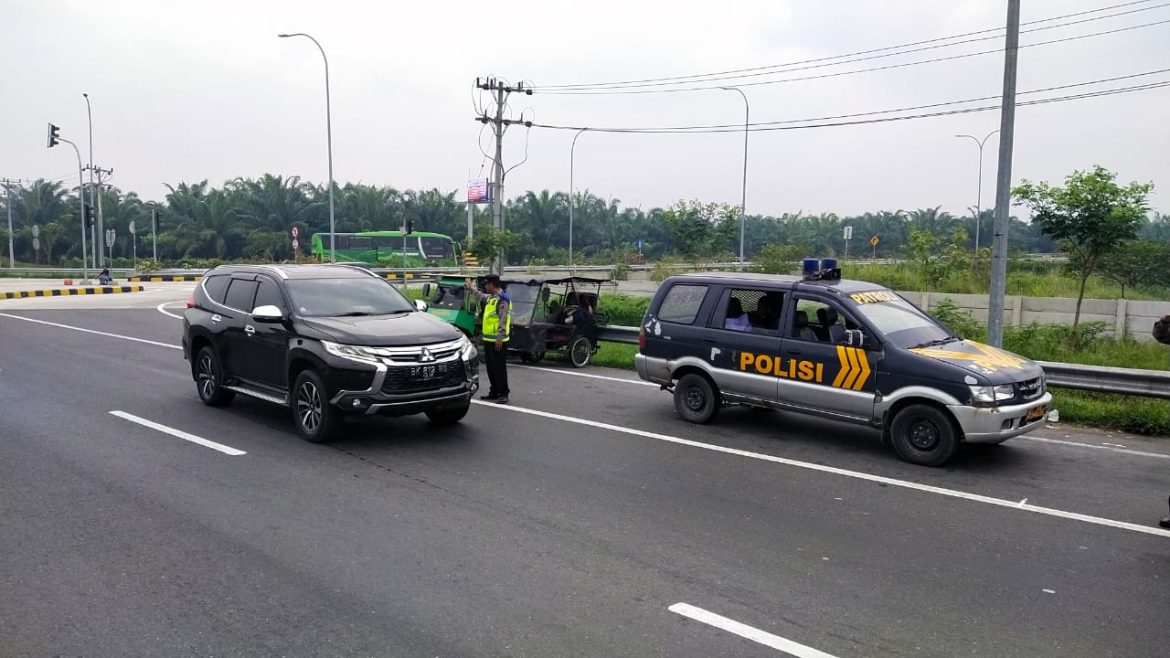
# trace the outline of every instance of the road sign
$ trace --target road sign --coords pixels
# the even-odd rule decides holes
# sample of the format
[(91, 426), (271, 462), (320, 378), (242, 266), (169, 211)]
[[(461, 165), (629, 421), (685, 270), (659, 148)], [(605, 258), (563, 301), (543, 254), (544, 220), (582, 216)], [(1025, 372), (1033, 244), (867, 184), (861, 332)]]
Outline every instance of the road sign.
[(39, 237), (40, 231), (39, 225), (34, 224), (31, 228), (31, 232), (34, 239)]
[(136, 226), (134, 220), (130, 221), (128, 226), (129, 232), (133, 235), (137, 234), (136, 233)]
[(843, 239), (848, 240), (852, 238), (852, 226), (845, 226), (844, 228)]
[(35, 237), (34, 237), (32, 241), (32, 243), (34, 250), (39, 252), (40, 246), (39, 238)]
[(299, 231), (298, 227), (294, 226), (291, 229), (291, 236), (294, 240), (299, 237)]
[(112, 248), (115, 242), (116, 237), (115, 230), (111, 228), (106, 231), (105, 236), (105, 241), (107, 248)]
[(291, 247), (294, 252), (297, 252), (299, 249), (299, 242), (296, 237), (294, 237), (291, 242)]
[(880, 241), (877, 235), (874, 235), (870, 240), (870, 244), (875, 247), (879, 244)]

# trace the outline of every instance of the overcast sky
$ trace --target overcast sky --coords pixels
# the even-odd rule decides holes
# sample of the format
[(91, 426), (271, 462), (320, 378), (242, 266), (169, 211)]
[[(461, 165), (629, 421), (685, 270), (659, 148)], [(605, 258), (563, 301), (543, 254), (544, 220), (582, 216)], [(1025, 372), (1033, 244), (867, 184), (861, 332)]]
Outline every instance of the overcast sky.
[[(323, 67), (320, 55), (308, 39), (277, 39), (277, 32), (309, 32), (323, 44), (331, 63), (335, 180), (460, 191), (483, 167), (471, 88), (477, 75), (547, 85), (687, 75), (805, 60), (1003, 26), (1007, 0), (884, 0), (698, 2), (687, 0), (473, 2), (217, 1), (204, 2), (0, 0), (0, 53), (5, 83), (0, 102), (0, 177), (76, 181), (69, 147), (45, 148), (46, 122), (52, 121), (88, 155), (85, 91), (93, 102), (94, 163), (115, 170), (114, 185), (160, 200), (168, 183), (280, 174), (321, 182), (327, 180)], [(750, 134), (747, 212), (855, 212), (940, 206), (958, 214), (976, 203), (977, 148), (955, 133), (985, 134), (999, 127), (998, 111), (872, 125)], [(1152, 181), (1162, 189), (1151, 198), (1155, 210), (1170, 211), (1170, 87), (1133, 94), (1018, 108), (1013, 178), (1058, 181), (1074, 169), (1102, 164), (1129, 180)], [(743, 133), (692, 135), (583, 134), (576, 147), (576, 187), (644, 209), (690, 198), (739, 204)], [(753, 121), (775, 121), (887, 109), (994, 95), (1001, 91), (1003, 56), (995, 54), (880, 72), (747, 87)], [(558, 126), (634, 127), (743, 122), (744, 102), (735, 92), (714, 90), (669, 94), (511, 97), (511, 112)], [(1170, 68), (1170, 23), (1106, 36), (1020, 50), (1019, 91)], [(508, 196), (537, 189), (568, 190), (571, 132), (531, 129), (527, 162), (508, 175)], [(1170, 19), (1170, 7), (1021, 36), (1026, 43)], [(1023, 22), (1119, 3), (1124, 0), (1023, 0)], [(806, 75), (985, 50), (1003, 45), (999, 40), (797, 74)], [(993, 206), (997, 139), (985, 151), (983, 206)], [(515, 127), (505, 138), (505, 161), (512, 165), (524, 155), (525, 130)], [(1170, 79), (1169, 72), (1112, 86)]]

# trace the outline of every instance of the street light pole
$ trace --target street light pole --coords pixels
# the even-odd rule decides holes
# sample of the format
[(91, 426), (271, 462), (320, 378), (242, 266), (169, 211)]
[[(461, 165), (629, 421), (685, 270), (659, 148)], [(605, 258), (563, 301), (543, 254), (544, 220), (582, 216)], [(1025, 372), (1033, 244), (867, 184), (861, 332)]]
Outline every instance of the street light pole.
[(976, 252), (978, 252), (980, 241), (981, 209), (982, 164), (983, 162), (983, 149), (986, 142), (991, 136), (999, 132), (998, 128), (997, 130), (993, 131), (980, 140), (973, 136), (968, 134), (954, 135), (957, 137), (964, 137), (972, 139), (977, 145), (979, 149), (978, 183), (976, 211), (975, 234), (975, 240), (974, 247)]
[[(95, 195), (97, 193), (94, 184), (93, 149), (92, 111), (90, 101), (87, 93), (83, 92), (87, 107), (89, 156), (88, 160), (90, 203), (91, 207), (95, 206), (97, 202)], [(93, 242), (94, 258), (94, 269), (104, 264), (104, 251), (98, 249), (95, 234), (105, 234), (101, 215), (99, 213), (97, 220), (96, 233), (91, 229), (91, 242)]]
[(310, 35), (305, 33), (293, 33), (291, 34), (278, 34), (279, 38), (302, 37), (310, 39), (318, 48), (322, 56), (325, 67), (325, 83), (327, 118), (327, 138), (328, 160), (329, 190), (330, 249), (330, 263), (336, 262), (336, 241), (334, 199), (333, 162), (332, 151), (331, 124), (331, 108), (328, 60), (324, 50), (320, 43)]
[(736, 87), (720, 87), (721, 90), (734, 91), (738, 92), (744, 100), (745, 106), (744, 137), (743, 174), (742, 180), (741, 199), (740, 234), (739, 245), (739, 269), (743, 269), (745, 256), (744, 247), (746, 212), (746, 188), (748, 164), (748, 143), (750, 116), (750, 106), (746, 94), (740, 89)]
[(573, 264), (573, 236), (574, 214), (575, 197), (574, 190), (574, 163), (575, 145), (578, 137), (589, 128), (581, 128), (576, 133), (572, 141), (570, 160), (570, 188), (569, 211), (569, 266), (571, 272)]
[(79, 185), (79, 202), (81, 214), (82, 233), (82, 239), (83, 285), (89, 285), (87, 258), (85, 205), (84, 196), (84, 188), (83, 167), (79, 149), (75, 143), (67, 139), (56, 137), (57, 141), (71, 145), (75, 152), (78, 163)]

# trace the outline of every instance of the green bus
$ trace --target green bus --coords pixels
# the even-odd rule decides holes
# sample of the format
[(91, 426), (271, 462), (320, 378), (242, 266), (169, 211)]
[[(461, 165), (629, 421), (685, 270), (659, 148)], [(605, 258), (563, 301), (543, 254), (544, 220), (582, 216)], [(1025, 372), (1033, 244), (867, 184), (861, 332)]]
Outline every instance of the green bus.
[[(335, 234), (336, 261), (363, 262), (374, 266), (392, 268), (446, 267), (459, 265), (460, 246), (448, 236), (438, 233), (415, 231), (404, 237), (403, 232), (398, 230)], [(330, 233), (316, 233), (311, 238), (311, 253), (322, 262), (329, 260)]]

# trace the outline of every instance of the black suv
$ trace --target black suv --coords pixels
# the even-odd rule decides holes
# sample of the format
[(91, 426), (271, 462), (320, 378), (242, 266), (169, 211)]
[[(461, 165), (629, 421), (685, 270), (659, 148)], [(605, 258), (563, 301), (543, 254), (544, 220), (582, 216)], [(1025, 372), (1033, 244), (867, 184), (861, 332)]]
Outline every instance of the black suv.
[(298, 433), (311, 442), (325, 442), (342, 427), (344, 415), (373, 414), (396, 416), (425, 413), (433, 423), (448, 424), (462, 420), (478, 387), (478, 353), (474, 345), (452, 326), (426, 312), (423, 303), (412, 303), (390, 283), (369, 270), (345, 265), (235, 265), (217, 267), (207, 272), (195, 290), (184, 316), (183, 350), (202, 401), (211, 406), (227, 405), (238, 393), (290, 407)]

